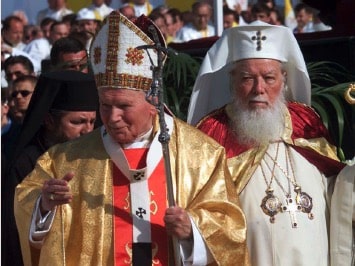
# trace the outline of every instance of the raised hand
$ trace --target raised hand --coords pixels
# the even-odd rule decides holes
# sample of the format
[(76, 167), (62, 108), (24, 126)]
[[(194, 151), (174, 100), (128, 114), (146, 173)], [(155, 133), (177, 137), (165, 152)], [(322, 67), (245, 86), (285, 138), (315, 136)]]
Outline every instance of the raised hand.
[(53, 178), (44, 182), (42, 189), (41, 212), (46, 212), (54, 209), (55, 206), (70, 203), (72, 199), (72, 194), (68, 182), (74, 177), (74, 173), (68, 173), (61, 179), (57, 179)]

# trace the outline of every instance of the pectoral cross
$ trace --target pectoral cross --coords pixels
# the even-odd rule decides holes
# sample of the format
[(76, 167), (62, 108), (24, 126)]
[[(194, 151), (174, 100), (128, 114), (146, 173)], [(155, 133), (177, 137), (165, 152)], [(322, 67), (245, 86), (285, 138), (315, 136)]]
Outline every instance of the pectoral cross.
[(290, 215), (292, 228), (297, 228), (298, 226), (297, 218), (296, 216), (296, 212), (300, 212), (302, 208), (301, 205), (297, 204), (295, 200), (294, 201), (291, 197), (287, 197), (286, 200), (286, 205), (283, 205), (282, 207), (282, 211), (285, 212), (289, 212)]

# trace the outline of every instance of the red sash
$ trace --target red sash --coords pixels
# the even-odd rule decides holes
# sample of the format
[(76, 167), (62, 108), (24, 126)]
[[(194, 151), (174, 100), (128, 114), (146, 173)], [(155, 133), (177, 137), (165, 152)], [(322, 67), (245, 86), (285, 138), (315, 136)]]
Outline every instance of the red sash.
[[(113, 191), (114, 217), (114, 242), (115, 265), (131, 265), (132, 261), (132, 237), (133, 233), (132, 226), (132, 220), (130, 208), (129, 181), (114, 164), (113, 171), (113, 182), (114, 186)], [(152, 265), (168, 265), (168, 239), (164, 225), (163, 219), (167, 206), (166, 187), (164, 167), (164, 163), (162, 159), (148, 180), (148, 184), (151, 199), (150, 210), (152, 246)], [(129, 163), (131, 169), (140, 169), (145, 167), (148, 149), (143, 148), (141, 149), (128, 149), (123, 151)]]

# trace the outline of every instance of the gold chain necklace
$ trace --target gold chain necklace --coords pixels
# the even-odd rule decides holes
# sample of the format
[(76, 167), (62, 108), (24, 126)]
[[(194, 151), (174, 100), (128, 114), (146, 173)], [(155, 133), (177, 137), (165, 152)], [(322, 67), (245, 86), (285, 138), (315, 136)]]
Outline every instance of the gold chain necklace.
[[(288, 182), (288, 193), (285, 189), (275, 175), (274, 174), (274, 178), (276, 182), (279, 186), (285, 195), (285, 204), (281, 206), (281, 212), (289, 212), (291, 223), (292, 228), (297, 228), (298, 226), (297, 218), (296, 216), (296, 212), (300, 212), (302, 208), (300, 204), (296, 201), (293, 200), (291, 196), (291, 182), (294, 186), (294, 187), (298, 186), (296, 182), (293, 170), (292, 168), (293, 178), (293, 180), (289, 175), (287, 170), (287, 172), (278, 164), (277, 159), (277, 155), (276, 155), (274, 160), (271, 155), (266, 151), (265, 155), (268, 155), (273, 162), (275, 167), (276, 164), (281, 170), (286, 177)], [(285, 153), (286, 161), (286, 166), (288, 170), (288, 164), (287, 153)], [(269, 169), (270, 170), (271, 169), (265, 160), (265, 163)], [(277, 145), (278, 145), (279, 148), (279, 142)]]
[[(294, 186), (294, 190), (296, 193), (296, 202), (301, 205), (302, 209), (302, 212), (307, 213), (309, 217), (309, 219), (313, 219), (315, 217), (314, 216), (311, 212), (311, 211), (313, 207), (312, 199), (306, 192), (302, 192), (301, 187), (301, 186), (297, 184), (295, 176), (293, 163), (289, 153), (289, 149), (286, 145), (285, 152), (286, 164), (288, 168), (288, 163), (290, 164), (291, 172), (292, 170), (293, 179), (289, 177), (288, 173), (282, 168), (278, 162), (271, 157), (273, 161), (284, 174), (293, 185)], [(275, 176), (275, 181), (279, 182)]]
[[(271, 173), (271, 178), (268, 184), (267, 179), (265, 173), (261, 164), (260, 165), (263, 176), (265, 181), (267, 185), (266, 195), (262, 201), (261, 208), (263, 209), (264, 213), (270, 216), (270, 222), (274, 223), (275, 219), (275, 215), (280, 212), (289, 212), (291, 219), (291, 224), (293, 228), (298, 228), (298, 223), (296, 217), (296, 212), (300, 212), (307, 213), (309, 219), (313, 219), (315, 217), (311, 211), (313, 207), (312, 198), (306, 193), (301, 191), (301, 187), (297, 184), (292, 160), (291, 160), (289, 152), (288, 147), (285, 148), (285, 152), (286, 164), (287, 171), (277, 162), (279, 146), (278, 142), (276, 152), (275, 159), (266, 151), (266, 155), (272, 160), (274, 164), (272, 169), (264, 159), (264, 161), (268, 168)], [(271, 186), (273, 179), (275, 179), (275, 181), (284, 193), (286, 197), (286, 204), (284, 205), (281, 204), (279, 199), (273, 194), (273, 190)], [(288, 193), (279, 181), (274, 173), (276, 165), (281, 170), (288, 180)], [(294, 187), (294, 191), (296, 192), (296, 197), (294, 202), (291, 196), (291, 188), (290, 186), (291, 182)], [(289, 172), (289, 164), (292, 174), (293, 178), (290, 177)]]
[[(261, 207), (263, 211), (266, 215), (270, 216), (270, 222), (273, 223), (275, 222), (275, 215), (279, 213), (281, 211), (281, 207), (282, 205), (279, 199), (273, 193), (274, 191), (272, 187), (272, 183), (275, 176), (274, 174), (275, 166), (276, 166), (274, 163), (273, 169), (269, 171), (271, 171), (271, 175), (270, 182), (267, 181), (266, 175), (262, 166), (262, 164), (260, 161), (260, 166), (263, 177), (267, 186), (266, 193), (267, 194), (262, 200)], [(278, 158), (279, 145), (278, 143), (277, 147), (276, 154), (275, 158)]]

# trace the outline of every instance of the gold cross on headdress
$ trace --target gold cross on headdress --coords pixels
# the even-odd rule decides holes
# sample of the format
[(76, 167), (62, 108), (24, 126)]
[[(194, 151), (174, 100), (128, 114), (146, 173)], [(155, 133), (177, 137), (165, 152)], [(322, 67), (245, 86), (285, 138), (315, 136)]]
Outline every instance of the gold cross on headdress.
[(256, 34), (256, 36), (252, 36), (251, 40), (254, 41), (256, 41), (257, 46), (256, 50), (259, 51), (262, 49), (261, 44), (263, 43), (260, 41), (264, 41), (266, 40), (266, 36), (262, 36), (261, 33), (261, 31), (257, 31)]

